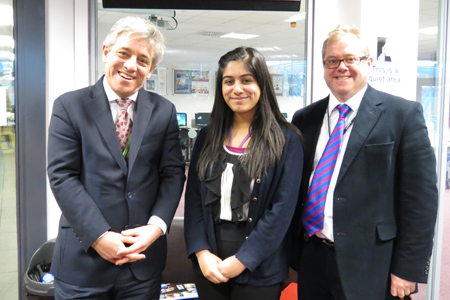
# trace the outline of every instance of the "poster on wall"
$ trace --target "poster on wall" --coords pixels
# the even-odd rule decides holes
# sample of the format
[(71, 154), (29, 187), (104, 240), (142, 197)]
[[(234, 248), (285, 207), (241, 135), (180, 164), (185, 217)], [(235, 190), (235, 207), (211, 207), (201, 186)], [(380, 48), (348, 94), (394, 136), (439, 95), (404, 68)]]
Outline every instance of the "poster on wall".
[(158, 68), (157, 71), (157, 86), (158, 94), (161, 95), (167, 95), (167, 69), (165, 68)]
[(190, 81), (190, 71), (184, 70), (174, 70), (174, 93), (177, 94), (186, 94), (190, 93), (191, 82)]
[(190, 94), (209, 95), (210, 89), (209, 71), (189, 70), (184, 70), (174, 69), (174, 94)]
[[(368, 80), (369, 84), (376, 89), (410, 100), (416, 100), (417, 94), (417, 68), (419, 36), (414, 28), (419, 28), (419, 11), (420, 9), (419, 0), (400, 0), (396, 1), (380, 0), (375, 3), (367, 2), (361, 12), (361, 25), (359, 26), (365, 42), (367, 42), (369, 48), (370, 56), (373, 60), (369, 73)], [(394, 19), (398, 17), (398, 11), (404, 11), (405, 7), (408, 7), (408, 17), (403, 19), (394, 26), (392, 22), (384, 21)], [(389, 7), (388, 11), (385, 7)]]
[(150, 92), (158, 93), (157, 84), (157, 75), (153, 74), (152, 74), (148, 80), (147, 78), (144, 84), (144, 89)]
[(150, 92), (158, 93), (160, 95), (167, 95), (167, 69), (163, 68), (158, 68), (151, 74), (150, 78), (146, 79), (144, 83), (144, 89)]
[(209, 93), (209, 85), (210, 87), (209, 80), (209, 71), (193, 71), (191, 72), (192, 78), (192, 88), (191, 90), (192, 94), (201, 94), (208, 95)]
[(271, 75), (274, 89), (276, 95), (278, 96), (282, 96), (283, 94), (283, 79), (282, 75), (277, 74), (273, 74)]
[(377, 36), (373, 38), (373, 62), (368, 79), (369, 84), (370, 84), (377, 89), (411, 100), (415, 99), (416, 87), (415, 89), (417, 68), (415, 64), (410, 62), (415, 60), (410, 54), (406, 54), (403, 50), (406, 43), (402, 37), (386, 36)]

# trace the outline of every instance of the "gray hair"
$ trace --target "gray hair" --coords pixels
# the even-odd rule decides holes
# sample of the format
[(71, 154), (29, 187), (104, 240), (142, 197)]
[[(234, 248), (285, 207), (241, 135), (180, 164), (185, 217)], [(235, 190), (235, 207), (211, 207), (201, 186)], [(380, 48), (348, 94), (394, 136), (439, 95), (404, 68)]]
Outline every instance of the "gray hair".
[(344, 36), (348, 34), (352, 34), (356, 36), (360, 41), (362, 46), (362, 48), (364, 55), (369, 56), (370, 54), (369, 49), (366, 43), (362, 40), (360, 36), (360, 32), (355, 26), (343, 25), (338, 25), (335, 29), (330, 32), (329, 33), (327, 39), (324, 41), (322, 51), (322, 58), (325, 59), (326, 49), (329, 44), (340, 40), (343, 39)]
[(152, 47), (152, 67), (158, 65), (162, 59), (166, 49), (163, 35), (154, 24), (149, 21), (139, 17), (128, 16), (117, 21), (110, 30), (103, 43), (108, 49), (112, 48), (116, 42), (118, 37), (124, 35), (128, 37), (132, 35), (136, 38), (147, 40)]

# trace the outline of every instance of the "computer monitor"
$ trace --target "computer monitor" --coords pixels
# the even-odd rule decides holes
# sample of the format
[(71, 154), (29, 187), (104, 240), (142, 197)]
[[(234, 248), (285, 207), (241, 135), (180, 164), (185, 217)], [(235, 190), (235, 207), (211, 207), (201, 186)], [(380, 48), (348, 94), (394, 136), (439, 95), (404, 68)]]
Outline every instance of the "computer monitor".
[(209, 124), (210, 116), (211, 113), (196, 113), (195, 116), (195, 124), (197, 127), (201, 127), (206, 126)]
[(186, 113), (177, 113), (176, 116), (178, 124), (178, 126), (187, 126), (187, 117)]

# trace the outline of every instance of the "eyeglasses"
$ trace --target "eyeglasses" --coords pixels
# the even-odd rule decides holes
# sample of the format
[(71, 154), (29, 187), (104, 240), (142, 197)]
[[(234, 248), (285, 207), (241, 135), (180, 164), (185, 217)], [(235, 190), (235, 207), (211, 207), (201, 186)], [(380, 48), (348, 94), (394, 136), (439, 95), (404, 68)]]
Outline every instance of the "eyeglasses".
[(366, 59), (370, 56), (357, 57), (355, 56), (351, 56), (343, 59), (328, 59), (323, 61), (324, 66), (329, 69), (334, 69), (339, 67), (342, 61), (347, 67), (350, 66), (355, 66), (359, 65), (361, 61)]

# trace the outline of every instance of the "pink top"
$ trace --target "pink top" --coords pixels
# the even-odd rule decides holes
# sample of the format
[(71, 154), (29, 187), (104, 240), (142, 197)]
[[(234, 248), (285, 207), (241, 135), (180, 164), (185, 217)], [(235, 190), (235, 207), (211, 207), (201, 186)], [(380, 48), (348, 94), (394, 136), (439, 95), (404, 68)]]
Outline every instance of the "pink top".
[(238, 147), (234, 147), (227, 145), (226, 144), (226, 148), (231, 152), (239, 154), (243, 154), (244, 153), (246, 148)]

